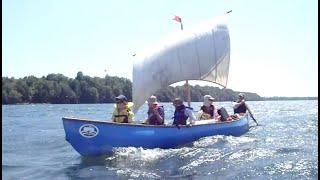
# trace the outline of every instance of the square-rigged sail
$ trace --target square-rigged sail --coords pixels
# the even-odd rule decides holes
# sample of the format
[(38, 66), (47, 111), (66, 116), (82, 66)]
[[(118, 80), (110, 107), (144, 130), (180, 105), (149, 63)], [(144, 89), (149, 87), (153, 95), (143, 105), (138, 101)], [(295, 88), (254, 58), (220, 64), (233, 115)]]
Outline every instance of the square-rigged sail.
[(167, 87), (171, 84), (186, 80), (200, 80), (209, 81), (225, 87), (227, 83), (230, 59), (230, 41), (228, 29), (225, 23), (225, 15), (218, 19), (216, 18), (208, 22), (194, 28), (175, 33), (167, 38), (143, 51), (136, 54), (133, 66), (133, 93), (134, 113), (145, 101), (145, 100), (161, 88)]

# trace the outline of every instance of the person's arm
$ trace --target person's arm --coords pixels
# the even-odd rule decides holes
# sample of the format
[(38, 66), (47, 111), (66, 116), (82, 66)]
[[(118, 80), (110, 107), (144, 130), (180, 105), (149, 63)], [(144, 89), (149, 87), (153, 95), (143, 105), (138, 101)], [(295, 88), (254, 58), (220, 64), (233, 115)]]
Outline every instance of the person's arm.
[(112, 115), (112, 121), (115, 122), (116, 122), (115, 117), (115, 110)]
[(197, 120), (201, 120), (202, 118), (203, 110), (200, 110), (198, 111), (196, 116)]
[(218, 109), (215, 105), (214, 110), (214, 115), (213, 119), (219, 119), (220, 117), (220, 115), (218, 113)]
[(235, 110), (237, 108), (244, 103), (245, 103), (245, 100), (244, 99), (239, 102), (235, 102), (234, 106), (233, 107)]
[(249, 113), (250, 117), (254, 120), (257, 125), (258, 125), (258, 123), (254, 117), (252, 112), (246, 102), (245, 105)]
[(164, 112), (162, 108), (158, 108), (157, 110), (154, 110), (154, 113), (157, 119), (158, 123), (163, 124), (164, 120)]
[(245, 105), (248, 111), (250, 116), (254, 119), (255, 119), (253, 116), (253, 114), (248, 105), (247, 104), (246, 102)]
[(134, 113), (130, 111), (128, 113), (128, 122), (131, 123), (134, 121)]
[(186, 108), (185, 111), (186, 115), (189, 117), (190, 123), (190, 124), (194, 124), (197, 119), (196, 118), (192, 110)]

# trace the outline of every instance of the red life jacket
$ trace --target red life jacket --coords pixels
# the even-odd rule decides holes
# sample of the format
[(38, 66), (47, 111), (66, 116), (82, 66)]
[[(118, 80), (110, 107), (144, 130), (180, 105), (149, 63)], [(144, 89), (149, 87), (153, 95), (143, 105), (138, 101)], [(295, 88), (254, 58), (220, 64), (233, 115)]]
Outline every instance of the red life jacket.
[(155, 114), (151, 114), (153, 113), (149, 110), (147, 113), (148, 113), (148, 118), (149, 124), (154, 125), (163, 125), (164, 123), (164, 109), (162, 105), (161, 107), (158, 103), (157, 105), (153, 107), (154, 109), (158, 111), (163, 120), (162, 122), (159, 122)]

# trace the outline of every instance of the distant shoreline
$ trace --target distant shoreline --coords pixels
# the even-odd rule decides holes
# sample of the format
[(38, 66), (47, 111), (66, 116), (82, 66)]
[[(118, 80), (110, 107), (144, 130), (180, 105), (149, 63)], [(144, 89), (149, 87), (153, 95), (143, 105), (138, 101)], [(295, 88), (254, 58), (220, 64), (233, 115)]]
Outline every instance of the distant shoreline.
[(265, 100), (263, 101), (270, 101), (277, 100), (275, 101), (290, 100), (318, 100), (318, 97), (261, 97)]
[[(79, 70), (75, 78), (69, 78), (61, 74), (49, 74), (40, 78), (32, 76), (16, 79), (14, 78), (2, 77), (2, 104), (87, 104), (110, 103), (114, 103), (116, 97), (120, 94), (125, 95), (129, 101), (132, 101), (132, 82), (128, 79), (115, 76), (110, 76), (106, 75), (104, 78), (92, 77), (85, 75)], [(270, 97), (260, 97), (257, 93), (236, 91), (231, 89), (208, 86), (202, 86), (196, 85), (190, 87), (193, 102), (203, 102), (203, 95), (210, 95), (215, 98), (215, 102), (231, 102), (236, 100), (239, 93), (244, 93), (246, 101), (273, 101), (296, 100), (318, 100), (318, 97), (299, 97), (295, 96), (291, 97), (276, 96)], [(184, 84), (180, 86), (170, 87), (163, 87), (152, 94), (158, 97), (159, 102), (171, 102), (174, 98), (179, 97), (185, 101), (187, 101)]]
[[(301, 98), (297, 99), (276, 99), (260, 100), (246, 100), (249, 101), (302, 101), (309, 100), (313, 101), (314, 100), (318, 100), (318, 97), (303, 97), (304, 98), (306, 99), (302, 99), (302, 97)], [(64, 104), (62, 103), (17, 103), (15, 104), (1, 104), (4, 105), (31, 105), (48, 104)], [(67, 104), (114, 104), (111, 102), (109, 103), (64, 103)], [(229, 101), (214, 101), (217, 102), (231, 102)], [(193, 102), (197, 102), (201, 103), (203, 101), (191, 101)], [(172, 103), (170, 102), (160, 102), (163, 103)], [(285, 97), (288, 98), (292, 98), (290, 97)]]

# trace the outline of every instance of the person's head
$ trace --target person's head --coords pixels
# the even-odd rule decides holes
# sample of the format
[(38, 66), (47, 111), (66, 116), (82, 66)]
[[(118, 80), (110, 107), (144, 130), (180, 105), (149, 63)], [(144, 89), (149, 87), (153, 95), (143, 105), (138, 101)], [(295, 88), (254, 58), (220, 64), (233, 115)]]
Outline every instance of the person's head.
[(127, 104), (127, 100), (126, 96), (122, 95), (120, 95), (116, 97), (115, 100), (118, 108), (120, 109), (124, 109)]
[(204, 98), (204, 103), (203, 101), (204, 106), (208, 106), (212, 105), (212, 104), (214, 100), (214, 98), (210, 95), (205, 95)]
[(152, 107), (157, 105), (158, 104), (157, 99), (157, 97), (152, 95), (153, 96), (149, 97), (148, 101), (147, 99), (148, 105), (150, 107)]
[(245, 99), (245, 94), (243, 93), (239, 93), (238, 96), (238, 100), (240, 100), (240, 101), (244, 99)]
[(179, 98), (175, 98), (173, 101), (172, 105), (176, 107), (178, 107), (182, 105), (183, 105), (183, 100), (182, 100)]

